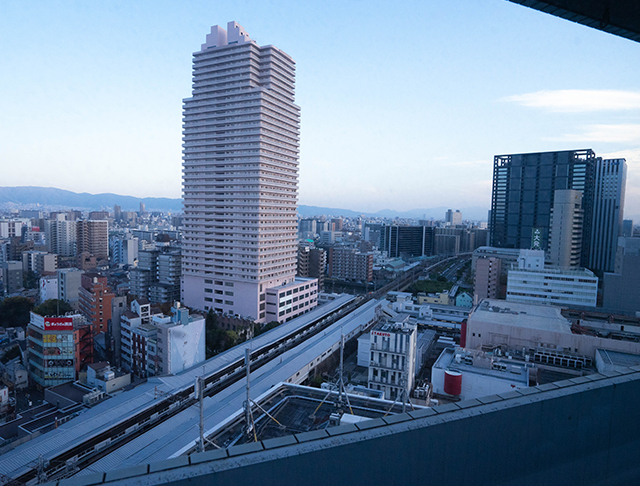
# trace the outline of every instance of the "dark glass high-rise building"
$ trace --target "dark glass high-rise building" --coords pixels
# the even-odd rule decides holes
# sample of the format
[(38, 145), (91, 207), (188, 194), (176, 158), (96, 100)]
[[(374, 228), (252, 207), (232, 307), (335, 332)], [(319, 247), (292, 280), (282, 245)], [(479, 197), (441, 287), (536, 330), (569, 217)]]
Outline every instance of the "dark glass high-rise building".
[(434, 255), (434, 240), (435, 228), (422, 226), (403, 226), (391, 225), (381, 227), (379, 247), (381, 251), (386, 251), (389, 257), (394, 258), (400, 257), (407, 258), (411, 258)]
[(598, 158), (596, 164), (591, 229), (588, 259), (582, 264), (597, 272), (613, 272), (618, 244), (618, 237), (622, 235), (624, 203), (625, 194), (627, 165), (625, 159), (619, 159), (603, 160)]
[[(554, 201), (554, 192), (558, 189), (573, 189), (583, 192), (583, 206), (585, 224), (583, 228), (583, 243), (590, 240), (595, 171), (597, 157), (591, 149), (507, 155), (495, 156), (490, 224), (491, 233), (490, 246), (506, 248), (532, 248), (532, 236), (535, 228), (540, 238), (539, 247), (544, 250), (548, 250), (551, 211)], [(589, 245), (583, 244), (583, 261), (587, 261)]]

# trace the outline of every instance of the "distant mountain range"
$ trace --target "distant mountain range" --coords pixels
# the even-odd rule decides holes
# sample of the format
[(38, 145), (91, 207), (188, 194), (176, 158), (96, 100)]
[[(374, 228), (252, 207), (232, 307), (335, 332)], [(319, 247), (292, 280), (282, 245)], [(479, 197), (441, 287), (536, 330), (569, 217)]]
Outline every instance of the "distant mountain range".
[[(182, 211), (182, 199), (162, 198), (141, 198), (108, 193), (98, 194), (80, 193), (54, 188), (27, 186), (18, 187), (0, 187), (0, 209), (14, 209), (18, 208), (50, 210), (61, 209), (92, 210), (113, 210), (114, 205), (119, 205), (123, 211), (139, 211), (140, 203), (144, 203), (146, 211), (157, 211), (178, 213)], [(363, 215), (369, 217), (421, 219), (443, 219), (448, 207), (442, 207), (404, 211), (397, 211), (388, 209), (380, 211), (374, 213), (347, 209), (300, 205), (298, 209), (301, 216), (306, 217), (322, 215), (352, 217)], [(487, 220), (487, 208), (475, 207), (467, 208), (452, 208), (461, 210), (464, 219), (477, 220)]]
[(97, 210), (106, 209), (113, 211), (114, 205), (119, 205), (123, 211), (139, 211), (140, 203), (144, 203), (147, 211), (182, 212), (182, 200), (167, 198), (141, 198), (130, 196), (126, 196), (109, 193), (98, 194), (80, 193), (54, 188), (27, 186), (19, 187), (0, 187), (0, 207), (7, 209), (18, 207), (33, 209), (40, 208), (44, 210), (55, 209)]

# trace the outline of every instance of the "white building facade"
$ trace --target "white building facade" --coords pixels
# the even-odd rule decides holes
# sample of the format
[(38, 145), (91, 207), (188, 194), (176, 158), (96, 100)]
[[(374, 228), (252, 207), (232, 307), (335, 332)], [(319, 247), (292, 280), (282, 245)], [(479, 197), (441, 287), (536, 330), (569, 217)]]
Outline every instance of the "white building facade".
[(294, 104), (295, 63), (291, 57), (273, 46), (260, 46), (248, 36), (244, 28), (235, 22), (229, 22), (226, 30), (218, 26), (213, 27), (201, 49), (193, 55), (193, 97), (184, 100), (183, 165), (184, 218), (181, 299), (188, 307), (244, 316), (264, 323), (267, 319), (265, 302), (267, 289), (293, 283), (296, 273), (297, 241), (297, 205), (299, 134), (299, 107)]
[(416, 349), (417, 341), (417, 325), (406, 322), (400, 322), (390, 323), (386, 322), (376, 326), (370, 333), (370, 358), (368, 380), (368, 387), (383, 391), (385, 398), (391, 400), (408, 398), (415, 383)]

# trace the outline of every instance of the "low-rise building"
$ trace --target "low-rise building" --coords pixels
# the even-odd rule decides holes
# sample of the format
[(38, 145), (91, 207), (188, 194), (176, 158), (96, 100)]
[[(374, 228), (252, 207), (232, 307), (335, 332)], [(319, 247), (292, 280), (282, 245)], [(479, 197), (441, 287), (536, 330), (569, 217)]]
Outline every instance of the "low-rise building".
[(206, 360), (205, 347), (205, 318), (200, 315), (190, 315), (188, 310), (179, 306), (172, 308), (172, 316), (162, 318), (156, 317), (152, 320), (157, 325), (156, 354), (159, 358), (155, 364), (155, 374), (177, 374)]
[(393, 400), (398, 399), (403, 400), (408, 399), (415, 382), (417, 331), (417, 325), (409, 322), (409, 315), (391, 322), (386, 321), (378, 324), (370, 332), (370, 360), (368, 376), (368, 387), (383, 391), (385, 398)]
[(452, 304), (450, 298), (449, 291), (445, 291), (447, 290), (437, 293), (430, 293), (428, 294), (421, 292), (417, 294), (417, 301), (419, 305), (428, 304), (432, 304), (443, 305), (448, 306)]
[(91, 337), (91, 327), (83, 316), (78, 314), (50, 317), (44, 317), (32, 312), (27, 331), (27, 355), (29, 376), (34, 382), (43, 387), (52, 386), (75, 380), (78, 372), (84, 366), (91, 363), (93, 343)]
[(544, 362), (544, 356), (554, 356), (553, 361), (565, 361), (569, 367), (578, 366), (583, 356), (594, 361), (596, 348), (633, 354), (640, 354), (640, 326), (602, 324), (592, 321), (578, 319), (574, 322), (563, 316), (559, 307), (536, 304), (528, 304), (486, 299), (473, 309), (462, 332), (461, 345), (470, 350), (490, 350), (499, 347), (529, 356), (532, 361)]
[(596, 307), (598, 284), (598, 279), (589, 269), (571, 269), (548, 268), (541, 270), (510, 270), (508, 275), (507, 290), (507, 301), (516, 302), (585, 307)]
[(432, 367), (432, 381), (434, 393), (458, 398), (462, 400), (467, 400), (502, 393), (529, 386), (529, 373), (530, 367), (525, 363), (488, 356), (478, 351), (470, 351), (457, 347), (455, 348), (446, 348), (440, 355)]
[(266, 302), (260, 303), (260, 312), (266, 308), (266, 318), (267, 322), (275, 321), (282, 322), (288, 321), (313, 309), (318, 305), (318, 281), (314, 278), (306, 278), (296, 277), (293, 282), (277, 287), (266, 289)]
[(508, 274), (506, 301), (582, 307), (596, 307), (598, 279), (590, 270), (578, 268), (545, 267), (545, 259), (544, 252), (539, 250), (521, 250), (517, 265), (513, 265)]
[(112, 369), (108, 362), (101, 362), (88, 365), (87, 368), (87, 384), (92, 387), (97, 388), (107, 393), (112, 393), (131, 384), (131, 375), (128, 373), (119, 373)]
[(473, 305), (473, 296), (469, 293), (464, 291), (457, 294), (455, 300), (455, 306), (460, 307), (471, 308)]

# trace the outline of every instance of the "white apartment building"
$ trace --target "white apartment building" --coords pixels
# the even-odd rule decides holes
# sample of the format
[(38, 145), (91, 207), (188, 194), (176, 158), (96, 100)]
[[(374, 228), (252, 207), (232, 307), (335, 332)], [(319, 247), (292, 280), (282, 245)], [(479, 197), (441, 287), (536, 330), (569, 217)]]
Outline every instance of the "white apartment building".
[(0, 220), (0, 238), (6, 238), (21, 237), (23, 224), (30, 225), (30, 220), (11, 219), (9, 220)]
[(58, 280), (57, 276), (44, 276), (39, 279), (39, 286), (38, 303), (43, 303), (47, 300), (54, 299), (58, 299)]
[(294, 283), (297, 260), (297, 205), (299, 134), (299, 107), (294, 104), (295, 63), (291, 57), (273, 46), (259, 46), (237, 22), (229, 22), (226, 29), (214, 25), (200, 51), (193, 53), (193, 96), (184, 100), (183, 151), (183, 187), (184, 207), (181, 299), (188, 307), (250, 317), (259, 322), (267, 321), (266, 290)]
[(205, 341), (205, 317), (198, 315), (189, 315), (189, 310), (181, 307), (174, 307), (172, 310), (173, 316), (155, 317), (153, 320), (157, 327), (156, 348), (157, 360), (156, 374), (177, 374), (206, 360)]
[(116, 264), (130, 265), (134, 265), (134, 264), (138, 258), (139, 242), (138, 238), (133, 236), (129, 233), (112, 236), (110, 243), (112, 262)]
[(403, 391), (408, 399), (415, 382), (416, 351), (417, 343), (417, 325), (410, 323), (406, 320), (402, 322), (384, 322), (376, 325), (370, 333), (370, 359), (368, 379), (368, 387), (384, 391), (385, 398), (390, 400), (403, 399)]
[(128, 371), (133, 371), (135, 358), (134, 343), (134, 330), (139, 327), (145, 325), (150, 325), (153, 316), (151, 312), (151, 305), (147, 299), (140, 299), (132, 301), (130, 309), (121, 314), (120, 331), (121, 335), (120, 340), (120, 350), (122, 367)]

